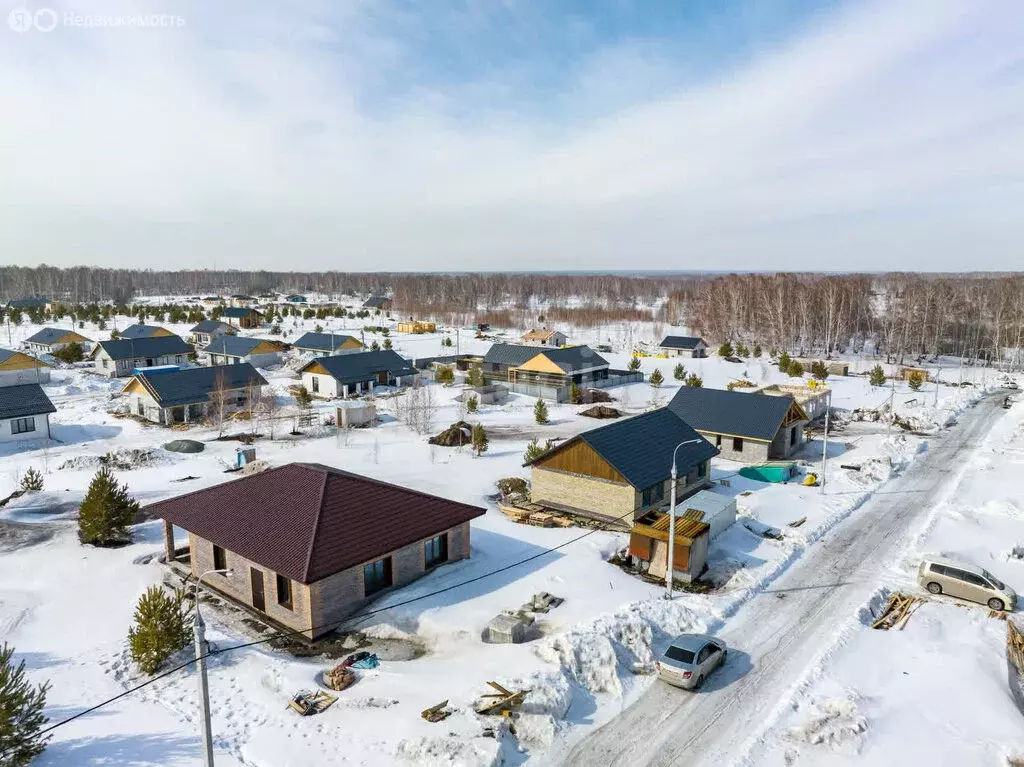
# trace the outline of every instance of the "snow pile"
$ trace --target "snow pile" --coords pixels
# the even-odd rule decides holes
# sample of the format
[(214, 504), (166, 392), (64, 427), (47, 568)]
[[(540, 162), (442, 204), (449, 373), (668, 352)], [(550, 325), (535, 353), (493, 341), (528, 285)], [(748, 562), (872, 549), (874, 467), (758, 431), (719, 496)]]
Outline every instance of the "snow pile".
[(537, 672), (528, 676), (520, 677), (501, 682), (507, 689), (514, 690), (530, 689), (519, 709), (524, 714), (549, 716), (560, 720), (565, 718), (572, 703), (573, 698), (571, 685), (561, 671), (553, 673)]
[(503, 762), (500, 745), (498, 739), (482, 738), (464, 738), (456, 736), (434, 738), (422, 737), (401, 740), (395, 754), (397, 758), (424, 767), (499, 767)]
[(852, 478), (859, 483), (866, 485), (874, 485), (888, 481), (907, 468), (915, 456), (923, 450), (926, 444), (923, 439), (903, 434), (896, 434), (885, 439), (879, 447), (880, 455), (867, 458), (859, 464), (861, 470), (854, 474)]
[(66, 460), (58, 466), (58, 470), (87, 470), (98, 469), (104, 466), (119, 470), (128, 470), (156, 466), (172, 462), (171, 457), (161, 450), (146, 448), (119, 448), (102, 455), (80, 455)]
[(835, 750), (840, 750), (855, 754), (859, 751), (861, 737), (868, 729), (867, 719), (859, 713), (858, 696), (850, 691), (844, 698), (828, 698), (815, 701), (816, 710), (806, 724), (790, 728), (785, 735), (791, 740), (816, 745), (822, 745)]
[(544, 749), (550, 746), (554, 739), (556, 730), (554, 717), (547, 714), (520, 714), (515, 721), (515, 733), (518, 740), (526, 746)]
[(544, 639), (537, 647), (537, 653), (543, 660), (559, 664), (567, 670), (577, 682), (591, 692), (608, 692), (621, 696), (620, 664), (627, 666), (627, 672), (654, 663), (653, 641), (655, 632), (671, 636), (703, 628), (703, 623), (693, 611), (680, 603), (650, 600), (632, 604), (613, 614), (602, 615), (590, 622), (578, 625), (566, 633)]

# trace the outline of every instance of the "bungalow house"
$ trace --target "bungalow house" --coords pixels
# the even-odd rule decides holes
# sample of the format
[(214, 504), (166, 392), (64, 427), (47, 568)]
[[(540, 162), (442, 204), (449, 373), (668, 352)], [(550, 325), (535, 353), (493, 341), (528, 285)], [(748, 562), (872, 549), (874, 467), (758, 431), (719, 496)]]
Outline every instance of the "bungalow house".
[[(204, 583), (222, 595), (251, 610), (264, 619), (314, 639), (327, 634), (371, 600), (407, 584), (445, 564), (470, 557), (471, 520), (484, 515), (486, 510), (318, 464), (292, 463), (150, 505), (145, 511), (164, 520), (165, 560), (176, 567), (187, 567), (193, 579), (210, 570), (230, 570), (208, 576)], [(188, 548), (179, 555), (174, 542), (174, 526), (188, 532)]]
[(177, 335), (133, 339), (121, 339), (98, 342), (90, 357), (94, 361), (96, 373), (112, 377), (121, 377), (132, 375), (135, 369), (186, 363), (192, 349)]
[(285, 300), (290, 303), (308, 303), (308, 299), (307, 296), (299, 294), (291, 294), (286, 297)]
[(237, 334), (237, 330), (232, 326), (225, 322), (218, 320), (211, 320), (207, 319), (200, 322), (189, 330), (191, 334), (196, 347), (201, 349), (206, 347), (216, 338), (220, 336)]
[(555, 347), (561, 347), (566, 345), (567, 337), (564, 333), (556, 330), (542, 329), (533, 329), (520, 338), (524, 344)]
[(51, 366), (23, 352), (0, 348), (0, 387), (7, 387), (30, 383), (37, 384), (49, 382)]
[(257, 338), (226, 335), (218, 337), (206, 347), (205, 352), (210, 355), (211, 365), (235, 365), (245, 363), (258, 367), (267, 367), (281, 363), (284, 345), (276, 341)]
[(388, 297), (382, 296), (370, 296), (362, 305), (363, 308), (368, 309), (373, 309), (383, 311), (390, 309), (392, 301)]
[(522, 365), (539, 354), (536, 348), (519, 344), (496, 343), (491, 345), (484, 357), (482, 367), (485, 378), (504, 381), (508, 380), (510, 369)]
[(397, 323), (396, 330), (400, 332), (415, 334), (419, 334), (436, 332), (436, 323), (432, 322), (408, 320)]
[(809, 420), (805, 411), (791, 395), (776, 396), (694, 387), (681, 387), (667, 407), (718, 447), (723, 458), (754, 464), (773, 459), (785, 459), (795, 452), (803, 445), (803, 431)]
[(509, 369), (507, 379), (513, 391), (558, 401), (565, 399), (571, 386), (599, 386), (609, 380), (609, 363), (586, 345), (546, 349), (520, 365)]
[(263, 322), (263, 317), (262, 313), (252, 308), (237, 306), (223, 308), (220, 312), (219, 317), (230, 325), (237, 327), (246, 329), (259, 327)]
[(356, 354), (327, 356), (314, 359), (300, 370), (303, 384), (312, 395), (325, 398), (346, 397), (351, 393), (371, 392), (374, 386), (399, 386), (414, 383), (417, 372), (410, 363), (392, 350), (381, 350)]
[(267, 382), (250, 364), (244, 363), (239, 365), (141, 371), (124, 386), (121, 393), (128, 395), (130, 412), (155, 423), (167, 425), (197, 421), (223, 406), (223, 413), (230, 413), (248, 406), (253, 388), (260, 390)]
[(540, 505), (605, 520), (615, 520), (629, 524), (665, 504), (670, 495), (673, 452), (676, 451), (678, 475), (676, 490), (679, 501), (710, 485), (709, 461), (719, 451), (671, 410), (660, 408), (612, 424), (587, 431), (566, 440), (527, 464), (531, 469), (531, 501)]
[(57, 411), (39, 384), (35, 383), (27, 383), (0, 387), (0, 442), (7, 442), (30, 439), (50, 439), (50, 431), (48, 418), (50, 413)]
[(706, 357), (707, 343), (698, 337), (680, 336), (666, 336), (659, 346), (660, 351), (670, 357), (682, 357), (701, 358)]
[(330, 333), (322, 333), (306, 332), (291, 345), (301, 352), (311, 352), (320, 355), (333, 355), (358, 353), (364, 350), (363, 344), (357, 339), (349, 335), (341, 335)]
[(246, 308), (255, 303), (257, 299), (251, 295), (243, 294), (234, 294), (229, 297), (231, 307), (240, 308)]
[(137, 323), (127, 327), (122, 331), (117, 331), (119, 339), (133, 339), (163, 337), (167, 337), (176, 336), (173, 332), (160, 326), (147, 325), (142, 323)]
[(37, 354), (52, 354), (69, 345), (76, 344), (82, 347), (83, 352), (87, 352), (91, 347), (92, 341), (73, 330), (46, 327), (39, 331), (25, 340), (24, 344), (27, 349)]
[(8, 310), (13, 309), (28, 312), (41, 309), (47, 311), (51, 309), (52, 303), (49, 298), (41, 297), (30, 297), (28, 298), (15, 299), (8, 301), (6, 307)]

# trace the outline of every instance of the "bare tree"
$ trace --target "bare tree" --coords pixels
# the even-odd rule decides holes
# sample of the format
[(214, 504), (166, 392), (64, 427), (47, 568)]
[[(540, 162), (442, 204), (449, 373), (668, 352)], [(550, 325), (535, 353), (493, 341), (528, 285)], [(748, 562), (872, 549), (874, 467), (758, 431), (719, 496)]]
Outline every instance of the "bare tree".
[(223, 436), (227, 413), (228, 391), (223, 371), (218, 371), (216, 376), (214, 389), (208, 395), (209, 401), (207, 408), (207, 417), (210, 422), (218, 431), (218, 436)]

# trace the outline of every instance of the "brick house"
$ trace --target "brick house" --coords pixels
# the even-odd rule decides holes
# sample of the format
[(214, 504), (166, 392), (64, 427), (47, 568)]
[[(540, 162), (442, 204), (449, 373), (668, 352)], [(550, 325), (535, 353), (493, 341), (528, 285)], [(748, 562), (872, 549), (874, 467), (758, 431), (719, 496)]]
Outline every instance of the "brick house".
[(701, 442), (682, 446), (677, 453), (678, 482), (676, 488), (678, 501), (710, 485), (709, 462), (719, 452), (683, 420), (665, 407), (627, 419), (584, 432), (565, 441), (527, 464), (532, 469), (531, 500), (540, 505), (606, 520), (613, 519), (628, 524), (665, 504), (670, 497), (671, 485), (670, 477), (673, 452), (680, 443), (696, 439)]
[(809, 419), (806, 412), (791, 395), (774, 396), (763, 394), (692, 387), (681, 387), (667, 407), (718, 448), (722, 458), (754, 464), (774, 459), (786, 459), (801, 448), (804, 443), (803, 433)]
[[(232, 568), (231, 574), (213, 574), (203, 581), (214, 590), (275, 623), (314, 639), (327, 634), (370, 600), (422, 577), (440, 565), (470, 557), (470, 521), (485, 514), (486, 510), (317, 464), (293, 463), (150, 505), (147, 512), (164, 520), (165, 561), (187, 566), (193, 578), (210, 570)], [(172, 531), (175, 526), (188, 532), (188, 550), (176, 550)]]

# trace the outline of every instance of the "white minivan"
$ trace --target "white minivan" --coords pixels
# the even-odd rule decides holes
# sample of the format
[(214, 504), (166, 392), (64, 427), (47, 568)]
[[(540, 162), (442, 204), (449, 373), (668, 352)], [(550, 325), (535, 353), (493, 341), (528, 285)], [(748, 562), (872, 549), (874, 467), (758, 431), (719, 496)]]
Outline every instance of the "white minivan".
[(985, 604), (992, 610), (1014, 610), (1016, 603), (1016, 595), (1014, 590), (987, 571), (975, 565), (940, 557), (925, 557), (920, 565), (918, 575), (919, 584), (933, 594), (942, 594)]

